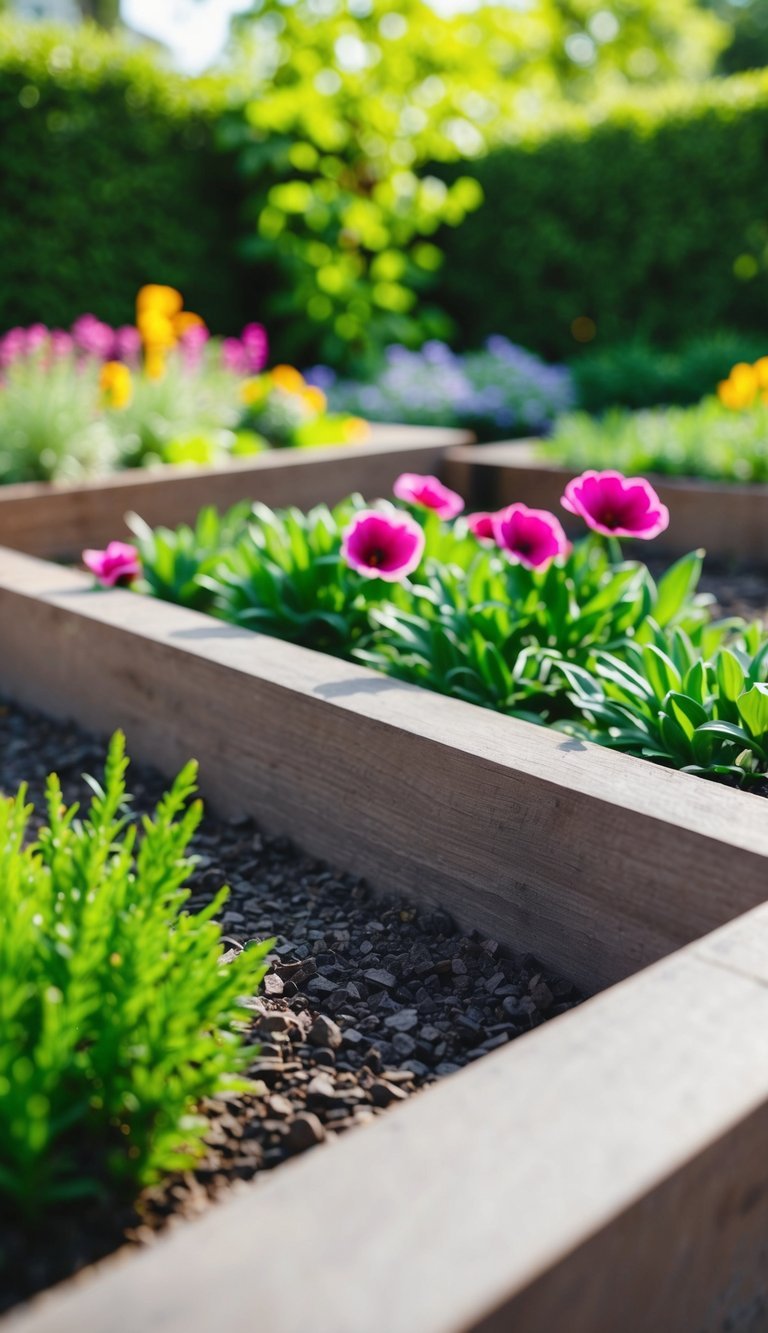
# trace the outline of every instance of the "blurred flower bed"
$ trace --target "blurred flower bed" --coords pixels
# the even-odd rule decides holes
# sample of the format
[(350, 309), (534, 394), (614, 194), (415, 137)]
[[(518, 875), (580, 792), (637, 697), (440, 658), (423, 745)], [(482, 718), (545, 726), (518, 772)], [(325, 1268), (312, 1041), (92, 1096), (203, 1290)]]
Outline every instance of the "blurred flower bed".
[(614, 409), (599, 420), (583, 412), (564, 415), (542, 450), (544, 456), (574, 469), (612, 467), (631, 473), (646, 472), (697, 477), (729, 482), (768, 483), (768, 357), (759, 357), (754, 363), (738, 362), (717, 386), (717, 393), (690, 407), (661, 407), (635, 412)]
[(279, 365), (267, 371), (268, 339), (263, 326), (250, 322), (238, 338), (212, 339), (201, 317), (184, 309), (181, 294), (171, 287), (149, 284), (137, 296), (136, 324), (113, 328), (90, 314), (81, 315), (67, 331), (38, 324), (10, 329), (0, 340), (0, 483), (31, 481), (71, 481), (132, 467), (145, 467), (160, 463), (212, 465), (273, 448), (357, 442), (368, 434), (364, 421), (328, 412), (325, 394), (291, 366)]
[(338, 378), (330, 367), (318, 366), (307, 372), (307, 379), (327, 394), (329, 405), (337, 412), (357, 414), (374, 421), (394, 421), (422, 425), (463, 426), (474, 430), (480, 440), (549, 432), (557, 415), (574, 407), (573, 381), (567, 368), (551, 365), (502, 336), (490, 336), (482, 350), (461, 354), (454, 353), (445, 343), (431, 339), (418, 352), (399, 345), (388, 348), (377, 376), (370, 383)]

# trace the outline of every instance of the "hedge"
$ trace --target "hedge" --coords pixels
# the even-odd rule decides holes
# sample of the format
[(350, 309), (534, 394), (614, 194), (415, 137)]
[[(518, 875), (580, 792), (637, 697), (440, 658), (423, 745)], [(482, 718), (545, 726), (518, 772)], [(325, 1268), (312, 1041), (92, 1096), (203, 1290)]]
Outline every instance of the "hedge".
[(188, 308), (200, 310), (215, 328), (234, 329), (241, 314), (241, 278), (234, 259), (238, 225), (238, 188), (232, 163), (215, 149), (216, 124), (225, 103), (225, 89), (210, 80), (185, 80), (161, 68), (153, 57), (88, 28), (75, 31), (2, 20), (0, 32), (0, 328), (41, 320), (50, 325), (66, 326), (85, 309), (114, 324), (131, 320), (136, 289), (146, 281), (167, 282), (183, 290)]
[[(495, 332), (555, 359), (572, 358), (594, 330), (593, 351), (634, 340), (669, 348), (721, 327), (748, 334), (763, 334), (768, 305), (768, 72), (639, 94), (613, 108), (550, 113), (549, 124), (484, 158), (434, 169), (443, 176), (476, 175), (486, 195), (484, 207), (438, 237), (447, 256), (429, 301), (448, 310), (455, 322), (459, 345), (473, 347)], [(162, 68), (154, 57), (89, 28), (65, 29), (0, 21), (0, 328), (37, 321), (64, 326), (85, 309), (115, 324), (131, 318), (136, 288), (146, 281), (168, 282), (183, 289), (188, 308), (198, 309), (215, 331), (232, 332), (248, 318), (262, 317), (282, 263), (249, 269), (247, 230), (254, 231), (253, 202), (263, 194), (264, 180), (246, 180), (233, 129), (249, 93), (213, 79), (185, 79)]]
[(464, 346), (476, 346), (485, 335), (500, 332), (539, 352), (560, 358), (572, 356), (582, 340), (596, 332), (594, 347), (639, 338), (667, 347), (720, 326), (743, 331), (765, 331), (768, 303), (768, 72), (640, 95), (608, 112), (571, 114), (554, 129), (518, 140), (472, 165), (485, 193), (485, 203), (460, 229), (442, 235), (446, 258), (436, 298), (453, 315)]

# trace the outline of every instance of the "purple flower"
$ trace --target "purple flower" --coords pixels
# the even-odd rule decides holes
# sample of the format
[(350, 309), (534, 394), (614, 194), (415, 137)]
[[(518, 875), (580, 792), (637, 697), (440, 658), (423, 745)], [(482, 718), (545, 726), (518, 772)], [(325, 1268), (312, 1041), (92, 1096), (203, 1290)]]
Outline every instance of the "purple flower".
[(240, 339), (247, 361), (247, 374), (257, 374), (265, 367), (268, 356), (268, 339), (266, 330), (260, 323), (250, 323), (243, 328)]
[(91, 314), (84, 314), (75, 321), (71, 328), (71, 332), (78, 349), (104, 360), (109, 360), (112, 356), (115, 338), (114, 332), (110, 326), (104, 323)]
[(394, 511), (390, 513), (373, 510), (362, 510), (356, 514), (342, 536), (341, 556), (351, 568), (367, 578), (379, 578), (389, 582), (400, 581), (413, 572), (420, 562), (425, 547), (425, 535), (418, 523), (408, 514)]
[(96, 577), (103, 586), (110, 587), (129, 584), (142, 571), (137, 549), (129, 544), (119, 541), (111, 541), (105, 550), (87, 549), (82, 552), (83, 563)]
[(648, 481), (643, 478), (628, 478), (616, 471), (586, 471), (567, 484), (561, 503), (567, 511), (581, 516), (590, 528), (607, 536), (653, 539), (669, 526), (669, 513)]
[(496, 515), (492, 512), (480, 511), (465, 516), (469, 529), (478, 540), (494, 540), (493, 521)]
[(494, 538), (511, 563), (520, 564), (529, 569), (538, 569), (567, 554), (570, 549), (570, 544), (557, 517), (548, 511), (532, 509), (521, 503), (515, 503), (493, 515), (492, 524)]
[(394, 481), (393, 492), (397, 498), (408, 503), (436, 512), (440, 518), (449, 520), (457, 516), (464, 509), (464, 502), (460, 495), (443, 485), (436, 476), (403, 473)]

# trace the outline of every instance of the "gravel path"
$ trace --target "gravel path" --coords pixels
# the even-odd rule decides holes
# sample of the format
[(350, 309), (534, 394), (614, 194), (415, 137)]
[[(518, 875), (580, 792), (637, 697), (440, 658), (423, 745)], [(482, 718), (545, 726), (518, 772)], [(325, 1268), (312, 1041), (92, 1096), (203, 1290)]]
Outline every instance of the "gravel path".
[[(314, 1146), (329, 1143), (340, 1132), (369, 1122), (422, 1088), (571, 1007), (581, 998), (568, 982), (549, 976), (532, 957), (504, 958), (495, 940), (461, 935), (445, 912), (417, 909), (400, 899), (373, 899), (364, 882), (300, 853), (287, 839), (263, 837), (252, 822), (228, 823), (207, 818), (194, 843), (199, 860), (193, 880), (192, 908), (202, 906), (224, 882), (233, 890), (223, 917), (227, 948), (238, 949), (249, 940), (278, 935), (272, 967), (262, 995), (254, 1004), (254, 1035), (262, 1046), (251, 1072), (267, 1086), (265, 1096), (242, 1095), (205, 1106), (211, 1122), (207, 1154), (196, 1171), (172, 1178), (145, 1193), (135, 1207), (116, 1212), (115, 1207), (51, 1217), (31, 1241), (0, 1222), (0, 1309), (72, 1272), (125, 1242), (148, 1243), (160, 1228), (201, 1211), (233, 1185)], [(11, 707), (0, 712), (0, 792), (10, 793), (25, 779), (39, 809), (44, 776), (54, 768), (62, 778), (66, 800), (83, 797), (82, 772), (100, 773), (105, 748), (80, 732)], [(163, 784), (153, 772), (131, 766), (130, 781), (137, 811), (145, 810), (160, 794)]]

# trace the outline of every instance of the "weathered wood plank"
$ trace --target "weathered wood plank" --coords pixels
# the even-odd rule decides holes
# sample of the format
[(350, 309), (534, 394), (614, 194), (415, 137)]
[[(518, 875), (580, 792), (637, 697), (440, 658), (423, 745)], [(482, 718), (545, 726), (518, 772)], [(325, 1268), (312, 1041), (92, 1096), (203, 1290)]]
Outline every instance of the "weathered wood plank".
[(133, 753), (171, 772), (193, 753), (201, 760), (203, 793), (223, 813), (253, 813), (268, 830), (292, 834), (309, 850), (368, 877), (378, 890), (403, 890), (418, 900), (442, 904), (462, 923), (527, 951), (591, 989), (611, 983), (763, 901), (768, 881), (768, 805), (759, 798), (666, 770), (380, 676), (367, 669), (234, 628), (190, 612), (126, 592), (93, 593), (88, 577), (4, 550), (0, 554), (0, 691), (56, 715), (72, 717), (102, 733), (121, 724)]
[[(654, 543), (654, 551), (677, 556), (703, 545), (711, 556), (768, 563), (768, 485), (721, 483), (693, 479), (653, 476), (653, 485), (670, 511), (670, 526)], [(530, 506), (556, 511), (569, 534), (583, 532), (581, 521), (560, 508), (560, 501), (566, 482), (576, 474), (576, 470), (556, 466), (536, 457), (531, 441), (512, 441), (478, 447), (470, 451), (460, 446), (450, 452), (445, 461), (446, 481), (467, 496), (474, 509), (496, 509), (519, 500)]]
[(273, 506), (293, 504), (306, 508), (321, 501), (334, 503), (358, 489), (372, 498), (388, 492), (400, 471), (435, 472), (447, 448), (472, 439), (469, 432), (439, 428), (374, 426), (371, 440), (361, 445), (342, 445), (314, 449), (276, 450), (220, 468), (170, 467), (132, 471), (79, 485), (24, 484), (0, 487), (0, 543), (36, 555), (56, 558), (76, 555), (87, 545), (99, 546), (125, 534), (124, 515), (131, 510), (140, 513), (151, 525), (191, 522), (202, 507), (211, 503), (222, 509), (244, 499), (258, 499)]
[[(718, 938), (688, 948), (461, 1072), (371, 1126), (278, 1171), (139, 1256), (105, 1264), (91, 1276), (54, 1292), (2, 1324), (3, 1333), (203, 1333), (213, 1328), (249, 1333), (256, 1321), (276, 1333), (470, 1333), (550, 1333), (558, 1327), (573, 1333), (726, 1333), (761, 1333), (768, 1313), (768, 986), (705, 958)], [(768, 956), (768, 907), (748, 921)]]

